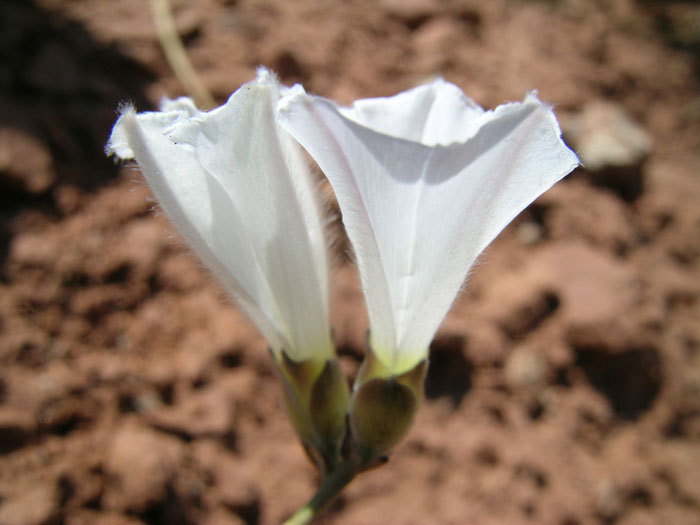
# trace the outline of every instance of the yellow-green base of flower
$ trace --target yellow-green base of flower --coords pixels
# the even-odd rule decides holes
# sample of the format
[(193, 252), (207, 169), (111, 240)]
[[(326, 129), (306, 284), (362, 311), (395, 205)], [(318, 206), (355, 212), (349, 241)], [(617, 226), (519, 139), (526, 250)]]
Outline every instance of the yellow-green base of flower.
[(294, 361), (282, 351), (276, 361), (283, 381), (285, 403), (290, 419), (302, 443), (307, 454), (318, 467), (324, 475), (341, 462), (340, 448), (346, 432), (346, 422), (349, 403), (349, 389), (341, 370), (337, 359)]
[(301, 525), (310, 523), (356, 475), (386, 462), (388, 455), (409, 430), (423, 397), (423, 385), (427, 368), (427, 360), (422, 361), (412, 369), (396, 376), (378, 360), (370, 348), (358, 373), (351, 399), (337, 360), (295, 362), (282, 352), (276, 360), (285, 386), (285, 399), (290, 417), (307, 454), (320, 467), (322, 483), (316, 495), (301, 509), (286, 521), (285, 525)]

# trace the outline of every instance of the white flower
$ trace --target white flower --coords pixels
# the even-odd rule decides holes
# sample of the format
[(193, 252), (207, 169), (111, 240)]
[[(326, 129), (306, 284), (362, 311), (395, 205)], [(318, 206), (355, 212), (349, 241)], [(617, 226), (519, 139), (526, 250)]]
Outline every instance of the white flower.
[(579, 164), (576, 155), (564, 145), (553, 111), (530, 93), (522, 103), (505, 104), (492, 111), (484, 111), (452, 84), (439, 80), (389, 98), (359, 100), (347, 109), (323, 98), (307, 95), (299, 85), (291, 89), (279, 102), (280, 123), (312, 156), (329, 179), (339, 203), (344, 223), (356, 255), (370, 320), (370, 348), (393, 375), (405, 372), (427, 357), (428, 346), (479, 254), (520, 211)]
[(328, 314), (328, 271), (322, 219), (308, 165), (298, 144), (276, 125), (274, 109), (280, 95), (280, 88), (273, 74), (261, 69), (256, 80), (244, 85), (231, 96), (226, 104), (208, 113), (197, 110), (190, 99), (163, 102), (162, 111), (138, 114), (129, 106), (123, 111), (113, 130), (107, 147), (108, 151), (123, 159), (135, 159), (159, 203), (191, 247), (220, 280), (265, 337), (278, 356), (282, 349), (293, 360), (328, 359), (334, 356)]

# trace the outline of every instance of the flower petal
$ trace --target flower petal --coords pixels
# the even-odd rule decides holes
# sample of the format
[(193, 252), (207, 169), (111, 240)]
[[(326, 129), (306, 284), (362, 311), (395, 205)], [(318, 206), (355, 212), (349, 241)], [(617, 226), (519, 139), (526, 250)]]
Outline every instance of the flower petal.
[(453, 142), (462, 142), (472, 136), (479, 128), (479, 117), (484, 113), (483, 109), (470, 99), (456, 86), (437, 78), (435, 82), (419, 86), (388, 98), (360, 99), (348, 108), (339, 107), (338, 110), (347, 118), (381, 133), (430, 146), (437, 145), (447, 145)]
[[(522, 209), (578, 165), (578, 157), (563, 144), (554, 114), (532, 94), (522, 103), (505, 105), (490, 113), (470, 106), (468, 99), (454, 96), (454, 85), (445, 93), (445, 83), (433, 87), (434, 95), (426, 96), (427, 88), (410, 91), (389, 99), (356, 102), (353, 110), (341, 108), (326, 99), (310, 96), (298, 90), (283, 97), (278, 106), (281, 125), (306, 148), (330, 180), (339, 202), (348, 235), (355, 249), (370, 320), (370, 345), (379, 359), (397, 374), (410, 369), (427, 356), (428, 346), (478, 255)], [(428, 115), (416, 122), (421, 131), (411, 135), (409, 120), (392, 127), (389, 114), (405, 102), (407, 106), (399, 114)], [(451, 135), (438, 130), (439, 116), (444, 116)]]
[(322, 220), (309, 169), (298, 145), (275, 123), (273, 110), (280, 93), (274, 76), (262, 70), (257, 80), (243, 86), (231, 96), (225, 105), (208, 113), (196, 111), (186, 99), (165, 103), (166, 112), (137, 114), (130, 108), (125, 110), (113, 130), (107, 149), (122, 158), (135, 158), (160, 204), (186, 240), (205, 263), (219, 278), (276, 351), (284, 350), (295, 360), (333, 356), (328, 315), (328, 270)]

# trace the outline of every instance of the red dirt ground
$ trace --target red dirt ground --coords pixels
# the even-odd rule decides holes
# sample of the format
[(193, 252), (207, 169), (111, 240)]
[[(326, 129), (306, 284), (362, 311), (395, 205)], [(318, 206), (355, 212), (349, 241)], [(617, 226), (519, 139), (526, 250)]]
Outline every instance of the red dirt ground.
[[(425, 403), (411, 432), (385, 466), (358, 478), (321, 520), (329, 524), (700, 524), (700, 10), (694, 2), (403, 0), (325, 2), (318, 0), (174, 0), (179, 31), (203, 80), (221, 103), (263, 63), (279, 72), (284, 83), (303, 82), (308, 90), (347, 102), (355, 98), (393, 94), (440, 73), (488, 108), (537, 88), (565, 122), (598, 102), (615, 103), (647, 132), (654, 146), (648, 158), (624, 169), (579, 170), (532, 205), (488, 249), (433, 344)], [(143, 0), (4, 0), (0, 10), (0, 525), (275, 524), (311, 496), (317, 481), (284, 415), (279, 388), (264, 342), (192, 256), (154, 205), (138, 171), (108, 161), (102, 151), (121, 100), (132, 100), (141, 111), (153, 108), (161, 96), (182, 94), (158, 44)], [(334, 279), (333, 321), (344, 366), (351, 377), (362, 358), (366, 318), (354, 267), (341, 255)]]

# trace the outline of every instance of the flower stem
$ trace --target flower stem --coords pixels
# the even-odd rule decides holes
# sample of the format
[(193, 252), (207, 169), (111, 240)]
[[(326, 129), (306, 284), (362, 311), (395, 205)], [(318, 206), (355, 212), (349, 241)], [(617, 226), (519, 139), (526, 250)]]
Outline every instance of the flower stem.
[(188, 94), (192, 96), (199, 107), (203, 109), (209, 109), (216, 106), (215, 100), (198, 76), (188, 57), (187, 52), (176, 28), (175, 22), (169, 0), (150, 0), (151, 8), (157, 35), (167, 60), (170, 66)]
[(341, 464), (332, 472), (328, 476), (312, 499), (304, 506), (288, 519), (284, 523), (284, 525), (309, 525), (318, 515), (341, 491), (346, 486), (351, 482), (361, 469), (358, 462), (351, 460), (347, 460)]

